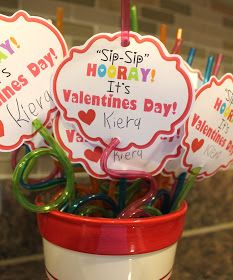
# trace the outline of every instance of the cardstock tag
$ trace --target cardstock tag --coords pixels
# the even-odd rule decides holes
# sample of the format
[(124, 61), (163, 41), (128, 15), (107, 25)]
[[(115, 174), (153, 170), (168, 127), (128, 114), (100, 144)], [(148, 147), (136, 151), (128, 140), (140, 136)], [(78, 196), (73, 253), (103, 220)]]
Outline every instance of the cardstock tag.
[[(111, 169), (120, 170), (140, 170), (148, 172), (154, 175), (159, 174), (168, 160), (172, 158), (176, 158), (180, 153), (181, 148), (179, 144), (181, 140), (179, 132), (177, 135), (170, 138), (157, 139), (152, 145), (145, 149), (131, 148), (127, 151), (115, 150), (110, 154), (108, 161), (108, 165)], [(96, 142), (92, 143), (84, 139), (84, 138), (72, 123), (65, 121), (60, 114), (56, 117), (54, 124), (54, 133), (55, 137), (67, 154), (72, 163), (82, 163), (89, 174), (95, 177), (102, 178), (107, 176), (102, 170), (100, 164), (100, 158), (103, 152), (106, 147), (101, 144)]]
[(184, 154), (184, 149), (180, 146), (179, 150), (180, 152), (179, 156), (174, 159), (169, 160), (166, 164), (162, 172), (162, 173), (164, 176), (173, 177), (171, 178), (176, 179), (181, 173), (186, 172), (187, 172), (187, 168), (184, 168), (182, 164), (182, 158)]
[(102, 170), (100, 166), (100, 158), (105, 147), (99, 143), (91, 143), (86, 140), (77, 130), (74, 124), (71, 123), (64, 120), (60, 113), (58, 113), (54, 120), (54, 124), (53, 128), (54, 136), (60, 145), (66, 153), (69, 159), (73, 163), (81, 163), (87, 172), (94, 177), (101, 178), (106, 178), (108, 177)]
[(187, 149), (183, 158), (183, 164), (189, 171), (194, 167), (201, 167), (202, 169), (198, 177), (207, 177), (212, 175), (220, 169), (226, 169), (233, 160), (233, 74), (226, 74), (219, 80), (213, 76), (207, 84), (201, 87), (197, 93), (196, 99), (190, 116), (185, 126), (185, 136), (183, 140), (183, 146)]
[(56, 28), (46, 20), (38, 17), (32, 17), (23, 11), (19, 11), (11, 17), (0, 15), (0, 29), (1, 33), (0, 50), (0, 108), (0, 151), (7, 151), (15, 150), (22, 145), (24, 141), (29, 140), (33, 137), (32, 121), (38, 117), (45, 125), (48, 121), (50, 112), (56, 110), (50, 90), (50, 79), (52, 73), (68, 51), (64, 40), (62, 36)]
[(173, 135), (186, 119), (191, 107), (193, 98), (193, 89), (181, 57), (176, 55), (170, 55), (160, 41), (150, 36), (143, 37), (136, 33), (130, 32), (130, 46), (121, 48), (121, 33), (96, 35), (86, 42), (84, 46), (72, 48), (68, 56), (60, 65), (54, 77), (54, 89), (55, 101), (67, 121), (75, 122), (80, 131), (85, 138), (91, 141), (99, 141), (107, 147), (113, 137), (119, 137), (121, 142), (118, 147), (123, 150), (127, 150), (131, 147), (138, 148), (146, 148), (154, 142), (161, 135)]
[(116, 150), (111, 153), (108, 162), (109, 166), (113, 169), (120, 170), (139, 170), (151, 173), (152, 175), (156, 175), (160, 173), (169, 159), (173, 159), (177, 157), (180, 153), (180, 147), (179, 145), (181, 141), (180, 133), (180, 129), (178, 129), (178, 133), (174, 136), (170, 137), (163, 137), (157, 138), (153, 144), (148, 147), (144, 149), (131, 148), (126, 151)]
[(204, 79), (200, 70), (198, 69), (194, 69), (191, 67), (186, 63), (185, 64), (186, 68), (187, 66), (187, 71), (188, 71), (191, 82), (192, 82), (193, 88), (195, 91), (199, 89), (202, 85), (203, 83), (203, 79)]

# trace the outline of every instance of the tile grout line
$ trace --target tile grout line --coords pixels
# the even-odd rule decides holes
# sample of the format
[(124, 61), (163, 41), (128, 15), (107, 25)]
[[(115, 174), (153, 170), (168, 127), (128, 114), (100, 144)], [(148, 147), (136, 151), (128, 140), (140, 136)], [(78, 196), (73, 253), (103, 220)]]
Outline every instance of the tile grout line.
[[(218, 225), (203, 227), (195, 229), (185, 230), (182, 236), (183, 238), (187, 238), (197, 236), (206, 234), (213, 233), (220, 231), (226, 230), (233, 229), (233, 222), (228, 222), (230, 223), (223, 223)], [(16, 265), (32, 262), (36, 261), (40, 261), (44, 259), (44, 258), (43, 254), (34, 254), (32, 255), (26, 256), (8, 259), (2, 260), (0, 260), (0, 267)]]
[(27, 256), (12, 258), (10, 259), (0, 260), (0, 267), (6, 266), (17, 265), (26, 263), (35, 261), (39, 261), (43, 260), (44, 257), (43, 254), (35, 254)]
[(182, 236), (182, 237), (186, 238), (187, 237), (197, 236), (205, 234), (213, 233), (224, 230), (233, 229), (233, 222), (227, 222), (229, 223), (224, 223), (216, 225), (204, 227), (194, 229), (186, 230), (184, 232)]

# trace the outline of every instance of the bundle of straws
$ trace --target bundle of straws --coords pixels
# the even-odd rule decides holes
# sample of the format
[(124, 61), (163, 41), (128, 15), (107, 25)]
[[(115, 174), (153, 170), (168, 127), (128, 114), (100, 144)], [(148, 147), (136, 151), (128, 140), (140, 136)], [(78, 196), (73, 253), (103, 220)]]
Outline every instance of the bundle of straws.
[[(14, 168), (13, 181), (13, 190), (18, 201), (27, 209), (34, 212), (48, 212), (55, 209), (64, 212), (85, 216), (89, 216), (109, 218), (134, 218), (156, 216), (162, 215), (178, 209), (193, 185), (200, 168), (194, 168), (186, 180), (186, 173), (181, 173), (174, 182), (167, 178), (161, 175), (153, 176), (148, 173), (139, 171), (121, 171), (115, 172), (107, 167), (108, 156), (120, 140), (114, 138), (110, 146), (106, 149), (101, 158), (101, 167), (115, 180), (100, 180), (90, 177), (90, 184), (85, 184), (75, 183), (75, 172), (84, 172), (81, 166), (73, 166), (68, 159), (64, 152), (52, 136), (38, 119), (33, 122), (36, 128), (50, 146), (49, 148), (42, 148), (32, 151), (26, 150), (26, 154), (15, 167), (18, 151), (12, 154), (12, 163)], [(48, 177), (41, 179), (30, 179), (29, 175), (38, 158), (47, 155), (53, 158), (55, 168)], [(22, 189), (32, 191), (37, 194), (36, 199), (36, 204), (29, 201)]]
[[(12, 163), (14, 168), (13, 181), (13, 190), (18, 201), (27, 209), (34, 212), (47, 212), (55, 210), (77, 215), (86, 216), (110, 218), (139, 218), (164, 215), (177, 210), (186, 197), (193, 185), (201, 169), (200, 167), (193, 168), (191, 172), (187, 176), (187, 172), (183, 172), (176, 178), (166, 177), (161, 174), (154, 176), (147, 172), (130, 170), (124, 170), (118, 171), (111, 169), (107, 166), (107, 161), (112, 151), (116, 148), (120, 141), (115, 137), (104, 151), (100, 160), (102, 170), (108, 175), (110, 179), (101, 180), (89, 176), (90, 180), (88, 184), (76, 182), (76, 178), (79, 178), (79, 174), (85, 172), (81, 165), (72, 165), (63, 150), (58, 144), (48, 130), (47, 130), (38, 119), (33, 121), (33, 126), (41, 135), (49, 146), (46, 148), (39, 148), (32, 151), (25, 145), (26, 149), (26, 155), (17, 163), (17, 157), (19, 150), (13, 153)], [(38, 158), (44, 156), (51, 156), (54, 162), (54, 170), (45, 178), (39, 180), (30, 178), (30, 174)], [(209, 81), (211, 75), (217, 75), (223, 57), (219, 53), (214, 66), (214, 56), (209, 56), (204, 77), (203, 84)], [(174, 54), (179, 54), (182, 46), (182, 29), (178, 29), (175, 43), (171, 52)], [(138, 33), (138, 28), (137, 11), (135, 6), (131, 6), (131, 30)], [(160, 34), (160, 40), (166, 46), (166, 37), (167, 29), (166, 25), (161, 25)], [(191, 48), (186, 62), (191, 66), (195, 55), (195, 48)], [(30, 201), (25, 194), (26, 191), (36, 193), (36, 203)], [(122, 16), (122, 29), (127, 31), (128, 27), (127, 17)], [(61, 30), (63, 29), (59, 16), (59, 26)]]

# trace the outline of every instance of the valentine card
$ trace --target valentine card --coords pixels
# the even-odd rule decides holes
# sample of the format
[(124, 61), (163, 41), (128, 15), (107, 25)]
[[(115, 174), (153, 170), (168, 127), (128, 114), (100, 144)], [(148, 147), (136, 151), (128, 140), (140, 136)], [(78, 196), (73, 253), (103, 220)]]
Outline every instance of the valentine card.
[(166, 164), (170, 159), (174, 159), (178, 157), (180, 153), (181, 149), (180, 145), (181, 141), (181, 133), (179, 128), (177, 134), (171, 137), (163, 137), (157, 138), (153, 144), (148, 147), (141, 149), (136, 148), (132, 147), (125, 151), (118, 150), (114, 150), (110, 155), (108, 162), (109, 166), (113, 169), (120, 170), (138, 170), (148, 172), (152, 174), (152, 175), (156, 175), (160, 173)]
[(162, 173), (164, 176), (173, 177), (171, 178), (176, 179), (181, 173), (186, 172), (187, 172), (187, 168), (184, 168), (182, 164), (182, 159), (184, 154), (184, 150), (180, 145), (180, 152), (179, 156), (174, 159), (169, 160), (166, 164), (162, 172)]
[(185, 62), (185, 66), (187, 67), (187, 70), (189, 74), (190, 79), (193, 85), (193, 88), (195, 91), (200, 88), (203, 83), (203, 76), (200, 70), (198, 69), (194, 69), (186, 63)]
[[(133, 170), (149, 172), (154, 175), (160, 173), (168, 160), (179, 156), (181, 148), (180, 144), (181, 140), (179, 128), (177, 135), (170, 138), (158, 138), (152, 145), (145, 149), (131, 148), (125, 151), (119, 150), (114, 150), (110, 155), (108, 161), (108, 165), (111, 169), (120, 170)], [(64, 150), (66, 151), (67, 155), (71, 162), (83, 164), (87, 172), (92, 176), (100, 178), (106, 177), (101, 168), (100, 163), (100, 158), (103, 151), (106, 147), (99, 143), (87, 141), (80, 133), (74, 125), (70, 122), (65, 121), (59, 113), (54, 122), (54, 134), (56, 139)]]
[(132, 147), (142, 149), (148, 147), (160, 136), (172, 136), (185, 121), (190, 111), (193, 99), (193, 91), (187, 70), (181, 57), (177, 55), (170, 55), (161, 42), (156, 38), (149, 36), (144, 37), (136, 33), (130, 32), (130, 45), (126, 47), (121, 47), (121, 33), (109, 34), (98, 34), (88, 40), (84, 46), (71, 48), (69, 55), (58, 68), (54, 76), (53, 87), (55, 102), (66, 120), (74, 123), (86, 139), (92, 141), (98, 141), (103, 145), (107, 146), (113, 137), (118, 137), (121, 141), (118, 148), (125, 151)]
[(100, 166), (100, 158), (105, 147), (100, 144), (87, 141), (80, 133), (76, 128), (75, 125), (64, 120), (60, 113), (58, 113), (54, 120), (53, 130), (54, 136), (67, 155), (67, 156), (72, 163), (78, 163), (82, 164), (85, 169), (88, 173), (94, 177), (101, 178), (107, 178), (107, 176), (102, 170)]
[(66, 54), (67, 48), (64, 39), (57, 29), (45, 19), (38, 17), (32, 17), (22, 10), (9, 17), (0, 14), (0, 29), (1, 33), (0, 52), (0, 66), (1, 64), (0, 75), (0, 151), (7, 151), (15, 150), (22, 145), (24, 141), (29, 140), (33, 137), (32, 121), (38, 117), (45, 125), (49, 120), (49, 115), (56, 108), (53, 102), (53, 97), (50, 91), (50, 79), (52, 73)]
[(183, 164), (189, 171), (194, 167), (202, 167), (199, 177), (207, 177), (212, 175), (220, 169), (226, 169), (233, 160), (233, 90), (233, 74), (225, 74), (219, 81), (216, 77), (212, 77), (209, 82), (200, 88), (197, 93), (195, 102), (190, 116), (185, 126), (185, 136), (182, 144), (186, 150), (183, 159)]

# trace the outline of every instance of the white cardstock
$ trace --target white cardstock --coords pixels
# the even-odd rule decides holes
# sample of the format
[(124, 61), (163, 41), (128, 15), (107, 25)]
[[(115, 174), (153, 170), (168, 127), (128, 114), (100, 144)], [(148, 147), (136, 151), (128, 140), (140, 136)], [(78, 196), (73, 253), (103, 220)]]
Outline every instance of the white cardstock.
[(56, 28), (46, 20), (38, 17), (32, 17), (22, 10), (9, 17), (0, 15), (0, 29), (1, 33), (0, 48), (0, 64), (1, 68), (0, 83), (0, 151), (9, 151), (14, 150), (21, 146), (23, 142), (31, 139), (33, 135), (32, 121), (37, 118), (41, 120), (44, 125), (49, 121), (49, 114), (54, 110), (56, 110), (50, 90), (50, 79), (52, 73), (67, 53), (67, 48), (64, 40), (62, 36)]
[(196, 91), (202, 86), (203, 82), (203, 77), (201, 71), (198, 69), (194, 69), (186, 63), (185, 62), (185, 66), (187, 67), (187, 70), (189, 74), (190, 79), (192, 83), (194, 91)]
[(171, 177), (174, 179), (176, 179), (181, 173), (186, 172), (187, 172), (187, 168), (184, 168), (182, 165), (182, 158), (184, 154), (184, 150), (180, 145), (180, 153), (178, 157), (174, 159), (169, 160), (166, 164), (162, 172), (162, 175), (166, 176)]
[[(179, 145), (181, 141), (181, 137), (178, 129), (178, 134), (170, 138), (158, 138), (150, 147), (143, 149), (131, 148), (127, 151), (115, 150), (110, 154), (108, 161), (108, 167), (117, 170), (135, 170), (148, 172), (154, 175), (160, 173), (167, 161), (172, 158), (176, 158), (180, 153), (181, 148)], [(100, 166), (100, 158), (103, 151), (106, 147), (99, 143), (95, 142), (90, 142), (84, 139), (73, 123), (65, 121), (58, 113), (54, 123), (54, 134), (56, 139), (67, 154), (68, 157), (72, 163), (81, 163), (89, 174), (95, 177), (101, 178), (106, 177)]]
[(55, 102), (66, 120), (74, 122), (87, 140), (100, 142), (107, 147), (113, 137), (117, 137), (121, 140), (118, 149), (127, 150), (131, 147), (145, 148), (152, 144), (157, 138), (163, 135), (168, 136), (174, 135), (176, 131), (185, 121), (191, 108), (193, 99), (193, 91), (187, 70), (181, 57), (176, 55), (170, 55), (160, 41), (150, 36), (143, 37), (136, 33), (130, 32), (130, 45), (126, 47), (121, 47), (121, 33), (109, 34), (99, 34), (88, 40), (84, 46), (71, 48), (69, 55), (61, 64), (56, 71), (53, 82)]
[(157, 138), (153, 144), (148, 147), (143, 149), (131, 148), (126, 151), (122, 151), (116, 150), (111, 153), (108, 162), (109, 167), (113, 169), (120, 170), (138, 170), (148, 172), (152, 174), (152, 175), (156, 175), (160, 173), (163, 169), (169, 159), (173, 159), (177, 157), (180, 153), (180, 144), (181, 142), (180, 129), (178, 129), (178, 133), (171, 137), (163, 137)]
[(88, 173), (94, 177), (101, 178), (107, 178), (108, 176), (102, 170), (100, 166), (100, 159), (103, 151), (105, 147), (99, 143), (87, 141), (77, 130), (77, 129), (73, 123), (68, 122), (58, 113), (54, 120), (53, 127), (53, 132), (55, 138), (66, 153), (69, 160), (73, 163), (78, 163), (82, 164), (85, 169)]
[(233, 74), (226, 74), (219, 80), (213, 76), (208, 83), (201, 87), (197, 93), (195, 102), (190, 116), (185, 126), (185, 135), (182, 144), (186, 150), (183, 159), (183, 166), (189, 170), (195, 167), (202, 167), (199, 177), (207, 177), (213, 175), (220, 169), (225, 169), (230, 165), (233, 160), (233, 80)]

